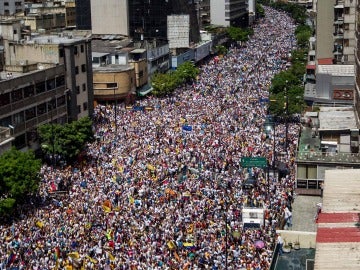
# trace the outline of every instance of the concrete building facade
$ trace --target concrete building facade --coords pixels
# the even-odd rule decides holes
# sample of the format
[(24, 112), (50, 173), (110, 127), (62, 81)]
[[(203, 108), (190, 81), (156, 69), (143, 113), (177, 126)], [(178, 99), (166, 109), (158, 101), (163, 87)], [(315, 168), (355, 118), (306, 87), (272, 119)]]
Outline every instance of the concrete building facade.
[(354, 98), (356, 114), (357, 119), (359, 122), (360, 116), (360, 16), (360, 1), (357, 1), (356, 6), (356, 13), (355, 34), (355, 83), (355, 87)]
[(228, 27), (226, 26), (246, 27), (248, 24), (248, 13), (247, 9), (248, 5), (246, 0), (210, 0), (210, 12), (211, 24), (221, 26)]
[(21, 42), (10, 40), (4, 40), (6, 58), (4, 63), (8, 66), (15, 65), (24, 63), (25, 59), (29, 63), (34, 63), (51, 64), (65, 65), (66, 81), (66, 87), (69, 91), (70, 99), (68, 115), (70, 121), (79, 119), (85, 116), (93, 115), (93, 100), (91, 54), (91, 40), (88, 38), (74, 36), (74, 32), (69, 32), (56, 35), (46, 35), (33, 37), (28, 40), (21, 40)]
[(24, 0), (0, 0), (0, 15), (13, 15), (20, 12), (24, 10)]
[(336, 3), (336, 0), (318, 0), (317, 4), (316, 27), (316, 60), (323, 59), (333, 58), (333, 47), (334, 41), (333, 33), (334, 24), (333, 26), (334, 20), (334, 7)]
[(334, 8), (335, 17), (334, 20), (334, 50), (333, 48), (334, 58), (337, 63), (354, 64), (355, 62), (354, 52), (355, 48), (355, 5), (356, 0), (338, 0)]
[(76, 16), (76, 28), (79, 30), (91, 30), (91, 3), (90, 5), (91, 0), (75, 0)]
[(19, 149), (39, 149), (37, 133), (37, 127), (43, 124), (52, 122), (55, 123), (67, 123), (67, 105), (68, 98), (66, 88), (65, 65), (50, 65), (46, 66), (33, 63), (25, 63), (22, 65), (7, 66), (7, 71), (0, 73), (0, 126), (5, 127), (10, 127), (12, 130), (12, 135), (15, 139), (13, 145)]
[(101, 0), (90, 0), (91, 12), (91, 28), (93, 34), (101, 34), (118, 35), (129, 36), (129, 23), (128, 0), (109, 0), (105, 1)]
[(323, 59), (334, 59), (334, 63), (349, 64), (354, 64), (355, 60), (354, 56), (355, 42), (355, 0), (318, 0), (317, 3), (316, 30), (316, 60)]

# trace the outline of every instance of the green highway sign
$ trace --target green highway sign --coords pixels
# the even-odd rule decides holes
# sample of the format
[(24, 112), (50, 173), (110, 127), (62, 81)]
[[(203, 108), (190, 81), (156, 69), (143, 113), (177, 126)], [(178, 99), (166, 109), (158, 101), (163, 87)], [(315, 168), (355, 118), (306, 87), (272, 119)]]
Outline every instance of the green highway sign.
[(267, 167), (267, 161), (265, 157), (245, 157), (241, 158), (241, 166), (246, 168), (253, 167), (257, 167), (262, 168)]

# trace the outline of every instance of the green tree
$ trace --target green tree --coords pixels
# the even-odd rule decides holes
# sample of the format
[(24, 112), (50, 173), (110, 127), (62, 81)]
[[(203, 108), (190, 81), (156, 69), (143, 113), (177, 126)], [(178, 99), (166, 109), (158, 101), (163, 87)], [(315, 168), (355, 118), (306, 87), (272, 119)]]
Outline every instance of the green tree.
[(260, 18), (265, 16), (265, 12), (263, 6), (261, 4), (257, 3), (256, 2), (255, 11), (256, 9), (255, 13), (257, 17), (261, 17)]
[(232, 40), (237, 41), (245, 42), (248, 41), (249, 37), (249, 36), (253, 34), (253, 30), (249, 28), (245, 29), (240, 28), (231, 26), (227, 28), (227, 33)]
[(291, 71), (292, 70), (287, 70), (279, 73), (274, 76), (271, 83), (270, 92), (273, 94), (277, 94), (283, 92), (285, 88), (289, 86), (290, 85), (299, 85), (301, 82), (299, 78), (294, 75)]
[(286, 105), (288, 110), (288, 115), (290, 115), (302, 112), (306, 106), (303, 97), (303, 87), (299, 86), (290, 85), (284, 89), (284, 91), (275, 94), (271, 94), (270, 103), (269, 108), (270, 114), (277, 116), (286, 116)]
[(187, 82), (196, 79), (197, 75), (199, 74), (199, 70), (192, 62), (188, 61), (187, 61), (183, 63), (175, 70), (176, 76), (178, 76), (181, 82)]
[(296, 34), (297, 43), (300, 48), (308, 48), (309, 44), (309, 40), (312, 35), (312, 32), (306, 31), (302, 31)]
[(7, 151), (0, 156), (0, 216), (3, 216), (11, 214), (17, 204), (24, 202), (27, 196), (37, 193), (40, 181), (39, 173), (41, 166), (41, 161), (37, 159), (32, 151), (23, 152), (12, 148), (11, 150)]
[(162, 73), (157, 73), (153, 76), (152, 81), (152, 85), (153, 89), (152, 94), (159, 97), (167, 95), (172, 93), (176, 88), (182, 84), (190, 81), (196, 78), (199, 73), (199, 69), (190, 61), (187, 61), (182, 64), (174, 71), (170, 71), (164, 74)]
[(225, 55), (228, 51), (228, 50), (225, 46), (221, 45), (217, 45), (215, 48), (217, 54), (220, 55)]
[(45, 153), (50, 155), (55, 154), (60, 155), (67, 160), (71, 160), (77, 156), (82, 150), (87, 143), (93, 139), (92, 125), (92, 121), (89, 117), (85, 117), (75, 121), (71, 122), (64, 125), (54, 124), (45, 124), (40, 126), (38, 130), (40, 137), (42, 148)]
[(153, 89), (152, 94), (159, 97), (164, 96), (173, 92), (179, 82), (177, 80), (179, 79), (175, 76), (176, 75), (172, 76), (174, 72), (172, 71), (171, 70), (172, 74), (168, 73), (163, 74), (163, 73), (155, 73), (152, 79), (152, 85)]

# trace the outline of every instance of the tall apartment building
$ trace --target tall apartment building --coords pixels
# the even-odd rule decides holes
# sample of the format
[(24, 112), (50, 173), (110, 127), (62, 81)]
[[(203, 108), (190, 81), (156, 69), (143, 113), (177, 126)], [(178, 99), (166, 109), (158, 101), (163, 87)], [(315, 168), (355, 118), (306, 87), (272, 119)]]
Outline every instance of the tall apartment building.
[(45, 35), (33, 36), (27, 39), (17, 40), (4, 40), (5, 52), (6, 57), (5, 62), (6, 66), (12, 66), (21, 63), (40, 63), (39, 68), (48, 66), (46, 64), (57, 64), (65, 66), (65, 80), (66, 88), (69, 92), (69, 96), (70, 100), (68, 108), (68, 112), (69, 120), (76, 120), (82, 117), (92, 115), (93, 111), (93, 84), (91, 58), (91, 39), (80, 36), (76, 36), (74, 32), (65, 32), (58, 35)]
[(355, 55), (355, 9), (356, 5), (355, 4), (356, 0), (338, 0), (334, 8), (335, 9), (334, 32), (334, 58), (338, 63), (353, 64), (355, 61), (354, 53)]
[(210, 0), (210, 10), (211, 24), (216, 25), (227, 27), (228, 26), (244, 27), (248, 26), (248, 15), (247, 6), (248, 8), (247, 0)]
[(356, 113), (358, 123), (359, 123), (360, 115), (360, 16), (360, 1), (358, 0), (357, 0), (356, 7), (356, 13), (355, 42), (356, 45), (355, 48), (355, 92), (354, 96)]
[(65, 77), (65, 68), (63, 64), (61, 65), (50, 64), (46, 66), (28, 62), (23, 62), (16, 65), (7, 66), (7, 70), (0, 73), (0, 127), (11, 128), (11, 134), (15, 139), (12, 144), (19, 149), (39, 149), (37, 129), (40, 125), (47, 123), (67, 123), (67, 104), (68, 98), (66, 90)]
[(206, 26), (210, 25), (211, 20), (210, 19), (210, 0), (193, 0), (196, 5), (196, 10), (198, 21), (199, 27), (200, 29), (204, 29)]
[(90, 5), (91, 0), (75, 0), (76, 16), (76, 28), (79, 30), (91, 30), (91, 3)]
[(13, 15), (20, 12), (24, 11), (24, 0), (0, 0), (0, 15)]
[(333, 59), (333, 49), (334, 39), (333, 35), (334, 31), (334, 7), (336, 3), (336, 0), (318, 0), (317, 4), (316, 27), (316, 60), (323, 59)]
[(323, 59), (334, 59), (334, 63), (351, 64), (355, 62), (354, 54), (355, 44), (355, 38), (354, 34), (355, 28), (355, 0), (318, 0), (317, 3), (316, 32), (316, 60)]
[(129, 35), (139, 41), (142, 38), (161, 38), (166, 39), (167, 35), (167, 16), (170, 12), (170, 5), (169, 1), (165, 0), (132, 0), (128, 1), (129, 13)]
[(92, 34), (96, 34), (103, 35), (107, 34), (112, 35), (118, 35), (129, 36), (129, 13), (128, 0), (105, 0), (107, 1), (99, 0), (90, 0), (91, 12), (91, 24)]

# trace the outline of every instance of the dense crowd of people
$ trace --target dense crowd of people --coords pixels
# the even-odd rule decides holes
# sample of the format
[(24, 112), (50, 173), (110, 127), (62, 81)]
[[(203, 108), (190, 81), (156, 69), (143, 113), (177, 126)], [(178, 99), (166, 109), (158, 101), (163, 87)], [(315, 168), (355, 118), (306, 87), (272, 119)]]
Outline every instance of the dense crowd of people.
[[(294, 175), (294, 159), (299, 128), (296, 124), (289, 123), (287, 149), (285, 149), (285, 124), (275, 125), (275, 138), (273, 133), (266, 134), (264, 127), (267, 110), (268, 89), (273, 75), (285, 69), (289, 53), (296, 44), (294, 36), (295, 25), (292, 19), (285, 13), (265, 7), (266, 16), (254, 26), (254, 34), (244, 46), (231, 48), (222, 58), (210, 60), (200, 67), (200, 74), (195, 82), (179, 88), (173, 95), (162, 98), (147, 97), (136, 104), (146, 110), (130, 110), (124, 105), (118, 105), (115, 119), (114, 106), (102, 105), (97, 106), (93, 117), (96, 140), (88, 146), (82, 159), (75, 165), (57, 169), (44, 165), (42, 171), (41, 195), (43, 200), (43, 206), (29, 213), (25, 213), (8, 226), (0, 225), (0, 269), (139, 269), (235, 269), (258, 270), (269, 269), (276, 240), (275, 230), (284, 226), (285, 215), (291, 216), (291, 203), (293, 199)], [(265, 157), (272, 167), (274, 161), (280, 161), (287, 166), (288, 173), (279, 177), (274, 173), (268, 178), (264, 168), (243, 168), (240, 161), (242, 157)], [(256, 207), (264, 209), (265, 222), (259, 229), (243, 228), (242, 211), (244, 207)], [(244, 188), (244, 182), (250, 176), (257, 178), (256, 184), (250, 188)], [(67, 193), (53, 197), (50, 192), (58, 190), (60, 185), (68, 189)], [(272, 146), (275, 139), (275, 152)]]

